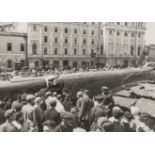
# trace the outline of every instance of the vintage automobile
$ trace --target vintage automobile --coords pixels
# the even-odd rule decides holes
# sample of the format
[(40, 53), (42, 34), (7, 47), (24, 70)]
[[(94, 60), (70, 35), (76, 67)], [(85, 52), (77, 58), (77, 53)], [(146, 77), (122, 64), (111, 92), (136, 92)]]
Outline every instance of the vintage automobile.
[(24, 92), (30, 93), (34, 93), (38, 91), (43, 88), (53, 90), (51, 91), (56, 91), (61, 92), (64, 88), (68, 90), (73, 95), (71, 96), (75, 97), (78, 90), (81, 89), (86, 89), (90, 90), (91, 96), (99, 94), (101, 86), (108, 86), (114, 92), (122, 89), (129, 86), (138, 84), (140, 82), (147, 80), (152, 80), (152, 82), (155, 78), (155, 71), (153, 70), (142, 68), (138, 68), (136, 69), (130, 69), (114, 70), (104, 71), (88, 72), (84, 72), (68, 74), (63, 74), (59, 76), (36, 77), (32, 78), (23, 78), (15, 80), (9, 81), (4, 81), (0, 82), (0, 99), (2, 99), (5, 97), (9, 97), (14, 98), (17, 94), (26, 93)]

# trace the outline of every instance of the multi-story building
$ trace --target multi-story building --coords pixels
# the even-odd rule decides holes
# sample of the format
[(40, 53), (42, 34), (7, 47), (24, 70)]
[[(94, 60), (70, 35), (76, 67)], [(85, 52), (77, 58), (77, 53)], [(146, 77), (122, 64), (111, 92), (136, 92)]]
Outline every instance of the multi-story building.
[(107, 23), (103, 23), (101, 27), (101, 34), (103, 37), (104, 46), (104, 50), (106, 53), (106, 63), (113, 65), (125, 65), (125, 66), (137, 64), (139, 60), (144, 48), (145, 30), (145, 23), (141, 22), (111, 22)]
[[(144, 48), (145, 28), (145, 23), (139, 22), (110, 22), (106, 23), (96, 22), (51, 22), (21, 23), (10, 22), (6, 23), (0, 23), (0, 29), (3, 33), (7, 32), (11, 37), (14, 43), (14, 44), (18, 42), (17, 38), (20, 38), (15, 35), (15, 40), (13, 37), (12, 32), (16, 32), (23, 37), (27, 46), (27, 52), (25, 52), (25, 57), (28, 62), (30, 66), (39, 67), (50, 65), (58, 67), (65, 66), (86, 66), (88, 65), (95, 66), (95, 64), (105, 65), (105, 64), (126, 66), (131, 65), (137, 64), (139, 61)], [(25, 38), (26, 34), (18, 33), (23, 31), (27, 33), (27, 42)], [(20, 44), (21, 39), (18, 43)], [(19, 55), (18, 51), (16, 54)]]
[(23, 66), (25, 65), (25, 61), (27, 41), (27, 35), (26, 33), (8, 32), (0, 32), (0, 65), (1, 69), (3, 67), (9, 69), (13, 69), (17, 63), (19, 63)]
[(60, 66), (84, 66), (89, 64), (94, 66), (95, 62), (93, 56), (97, 55), (98, 51), (98, 34), (99, 32), (98, 23), (84, 23), (74, 22), (70, 23), (60, 22), (57, 22), (53, 23), (28, 23), (28, 59), (30, 64), (38, 67), (43, 65), (43, 66), (47, 65)]

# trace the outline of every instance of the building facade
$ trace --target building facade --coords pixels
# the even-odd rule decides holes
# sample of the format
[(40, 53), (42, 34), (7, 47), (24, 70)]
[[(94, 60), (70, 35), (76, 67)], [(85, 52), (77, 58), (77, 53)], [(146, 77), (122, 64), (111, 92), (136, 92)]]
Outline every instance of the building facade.
[(60, 22), (56, 22), (54, 23), (28, 23), (28, 56), (29, 64), (36, 67), (42, 67), (40, 66), (51, 65), (56, 67), (69, 66), (75, 66), (73, 67), (79, 66), (94, 65), (96, 59), (93, 58), (97, 56), (98, 50), (98, 44), (99, 34), (98, 23), (82, 23), (76, 22), (68, 23)]
[(144, 48), (145, 38), (145, 23), (143, 22), (110, 22), (106, 23), (103, 23), (101, 27), (101, 34), (104, 45), (104, 50), (106, 54), (106, 63), (113, 65), (130, 66), (138, 64), (139, 60)]
[[(14, 60), (14, 63), (18, 62), (18, 57), (23, 57), (28, 64), (33, 67), (52, 66), (58, 67), (69, 66), (73, 67), (90, 66), (94, 66), (98, 65), (102, 66), (106, 64), (112, 65), (129, 66), (135, 65), (139, 63), (142, 53), (144, 49), (145, 31), (146, 27), (145, 23), (141, 22), (105, 22), (107, 23), (99, 22), (45, 22), (17, 23), (13, 22), (11, 23), (0, 23), (0, 28), (1, 34), (1, 41), (3, 44), (3, 37), (6, 47), (7, 42), (11, 42), (10, 39), (12, 40), (12, 44), (17, 48), (10, 52), (6, 51), (1, 53), (7, 53), (8, 55), (16, 57), (17, 56), (16, 60)], [(25, 52), (21, 53), (18, 48), (21, 43), (25, 43)], [(3, 52), (7, 49), (2, 49)], [(27, 33), (21, 33), (22, 31)], [(15, 56), (15, 51), (17, 52)]]
[(147, 55), (147, 61), (152, 61), (150, 62), (154, 61), (155, 63), (155, 44), (149, 44), (151, 45), (146, 45), (145, 48), (145, 52)]
[(3, 68), (10, 69), (14, 69), (16, 64), (19, 63), (23, 66), (25, 65), (26, 53), (27, 39), (27, 35), (26, 33), (8, 32), (0, 32), (0, 67)]

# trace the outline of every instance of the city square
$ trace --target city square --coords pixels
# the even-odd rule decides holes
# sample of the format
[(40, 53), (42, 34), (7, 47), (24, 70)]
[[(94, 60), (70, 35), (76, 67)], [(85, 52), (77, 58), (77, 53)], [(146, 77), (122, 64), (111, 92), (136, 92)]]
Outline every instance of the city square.
[(146, 43), (147, 22), (39, 22), (19, 23), (15, 22), (9, 23), (1, 22), (0, 25), (0, 115), (0, 131), (3, 132), (102, 132), (155, 132), (155, 65), (155, 45)]

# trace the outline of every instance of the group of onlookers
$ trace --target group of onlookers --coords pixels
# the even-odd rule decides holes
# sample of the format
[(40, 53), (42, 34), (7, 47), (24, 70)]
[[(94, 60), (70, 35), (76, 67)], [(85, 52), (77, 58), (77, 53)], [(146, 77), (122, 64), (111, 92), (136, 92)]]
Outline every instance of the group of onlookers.
[(0, 131), (3, 132), (60, 132), (146, 132), (155, 130), (155, 122), (153, 117), (146, 113), (141, 113), (137, 107), (132, 107), (129, 109), (125, 109), (122, 107), (116, 105), (112, 95), (109, 89), (105, 86), (101, 88), (101, 92), (98, 96), (90, 97), (90, 90), (81, 90), (77, 92), (76, 100), (73, 100), (69, 91), (64, 89), (61, 94), (56, 92), (52, 92), (48, 90), (42, 89), (38, 92), (33, 94), (23, 94), (17, 95), (16, 99), (12, 101), (13, 100), (7, 97), (0, 101)]

